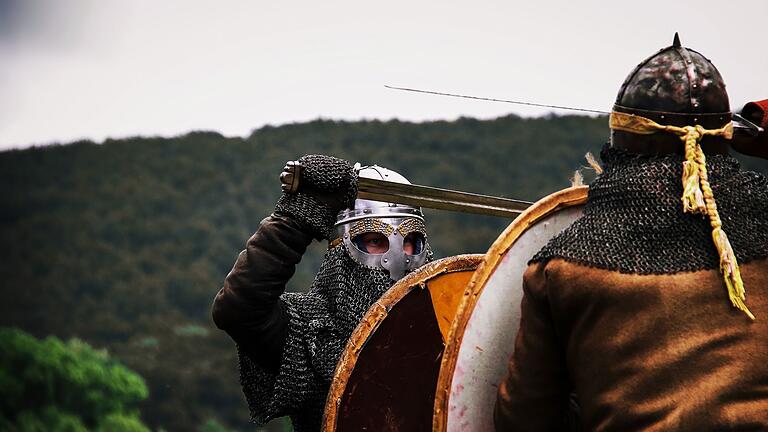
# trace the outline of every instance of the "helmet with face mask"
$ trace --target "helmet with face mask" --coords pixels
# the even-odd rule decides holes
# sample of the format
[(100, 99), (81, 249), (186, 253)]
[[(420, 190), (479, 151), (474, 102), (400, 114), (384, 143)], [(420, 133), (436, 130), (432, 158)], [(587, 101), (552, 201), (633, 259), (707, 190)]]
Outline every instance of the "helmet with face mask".
[[(338, 238), (342, 240), (351, 257), (359, 264), (369, 268), (385, 270), (393, 281), (399, 280), (406, 274), (424, 264), (430, 255), (423, 215), (420, 208), (401, 204), (361, 199), (356, 199), (352, 208), (341, 211), (338, 216), (336, 224)], [(375, 165), (360, 168), (357, 164), (358, 173), (360, 177), (410, 184), (408, 180), (397, 172)], [(374, 251), (372, 245), (376, 246)]]

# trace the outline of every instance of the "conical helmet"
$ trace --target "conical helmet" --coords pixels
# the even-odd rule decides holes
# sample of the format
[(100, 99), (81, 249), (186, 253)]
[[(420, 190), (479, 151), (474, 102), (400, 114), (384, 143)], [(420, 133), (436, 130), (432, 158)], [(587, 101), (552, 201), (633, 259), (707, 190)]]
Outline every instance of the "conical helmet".
[[(707, 129), (716, 129), (728, 124), (732, 119), (726, 87), (722, 77), (711, 61), (698, 52), (682, 46), (676, 33), (672, 45), (659, 51), (646, 59), (633, 69), (620, 88), (614, 106), (614, 111), (641, 116), (663, 125), (680, 126), (690, 126), (699, 125)], [(615, 146), (622, 147), (622, 139), (638, 140), (638, 136), (628, 137), (622, 134), (612, 134), (612, 141)], [(648, 140), (669, 139), (663, 134), (656, 134), (643, 138)]]

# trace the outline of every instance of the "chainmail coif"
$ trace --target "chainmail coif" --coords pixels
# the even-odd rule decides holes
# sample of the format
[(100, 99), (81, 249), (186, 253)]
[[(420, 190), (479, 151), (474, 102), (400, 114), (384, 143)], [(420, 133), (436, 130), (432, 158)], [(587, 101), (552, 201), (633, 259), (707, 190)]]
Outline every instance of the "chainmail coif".
[(290, 415), (295, 432), (319, 430), (326, 398), (337, 362), (352, 332), (369, 307), (393, 284), (385, 271), (362, 267), (353, 260), (342, 243), (327, 252), (320, 269), (308, 293), (285, 293), (280, 297), (290, 317), (288, 334), (285, 344), (281, 366), (277, 374), (268, 372), (243, 353), (239, 352), (241, 383), (251, 412), (252, 420), (259, 423), (264, 423), (276, 417)]
[[(582, 217), (555, 237), (531, 259), (532, 263), (558, 258), (593, 267), (633, 274), (665, 274), (719, 268), (719, 256), (712, 242), (711, 226), (702, 216), (683, 213), (681, 201), (682, 156), (674, 154), (656, 156), (636, 155), (606, 146), (600, 154), (606, 169), (590, 186), (588, 200)], [(707, 168), (725, 233), (729, 236), (739, 264), (768, 257), (768, 182), (765, 176), (752, 172), (742, 172), (738, 161), (733, 157), (721, 155), (707, 155)]]

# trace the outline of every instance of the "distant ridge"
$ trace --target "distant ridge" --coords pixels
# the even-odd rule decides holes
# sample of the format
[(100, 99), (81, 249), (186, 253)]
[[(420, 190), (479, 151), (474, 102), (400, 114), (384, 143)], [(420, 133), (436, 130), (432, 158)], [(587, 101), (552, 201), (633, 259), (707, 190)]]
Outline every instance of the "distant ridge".
[[(249, 235), (271, 211), (279, 193), (278, 173), (285, 162), (307, 153), (323, 153), (397, 169), (415, 183), (534, 200), (567, 186), (574, 170), (585, 164), (584, 155), (589, 150), (597, 155), (609, 135), (605, 117), (561, 116), (526, 118), (508, 116), (492, 120), (464, 119), (418, 123), (394, 120), (357, 122), (324, 120), (259, 128), (246, 138), (226, 137), (216, 132), (196, 131), (172, 138), (140, 137), (105, 141), (101, 146), (89, 141), (0, 152), (0, 296), (0, 325), (19, 327), (38, 336), (79, 337), (98, 347), (103, 347), (146, 379), (151, 395), (142, 407), (142, 420), (156, 430), (159, 426), (170, 432), (195, 430), (212, 417), (231, 427), (251, 431), (237, 381), (237, 371), (232, 342), (210, 324), (209, 309), (213, 297)], [(493, 218), (427, 211), (430, 240), (439, 256), (484, 251), (509, 222)], [(316, 244), (302, 262), (290, 289), (307, 289), (324, 250)], [(768, 162), (745, 159), (746, 168), (768, 173)]]

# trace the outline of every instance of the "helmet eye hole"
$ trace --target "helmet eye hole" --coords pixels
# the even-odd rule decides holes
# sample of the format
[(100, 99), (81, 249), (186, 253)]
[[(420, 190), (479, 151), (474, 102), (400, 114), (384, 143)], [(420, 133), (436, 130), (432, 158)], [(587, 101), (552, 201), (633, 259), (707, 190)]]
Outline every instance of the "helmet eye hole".
[(420, 254), (423, 250), (424, 244), (425, 242), (424, 237), (421, 233), (417, 232), (411, 232), (405, 237), (403, 245), (403, 249), (406, 254), (411, 255), (416, 255)]
[(389, 249), (389, 241), (387, 237), (380, 233), (372, 232), (366, 232), (354, 237), (352, 240), (353, 244), (362, 252), (370, 254), (385, 254)]

